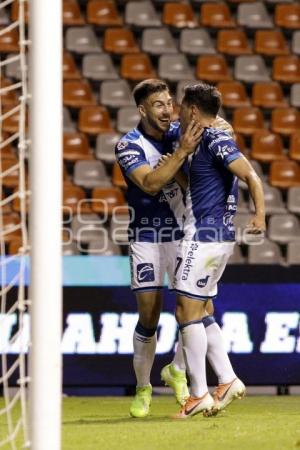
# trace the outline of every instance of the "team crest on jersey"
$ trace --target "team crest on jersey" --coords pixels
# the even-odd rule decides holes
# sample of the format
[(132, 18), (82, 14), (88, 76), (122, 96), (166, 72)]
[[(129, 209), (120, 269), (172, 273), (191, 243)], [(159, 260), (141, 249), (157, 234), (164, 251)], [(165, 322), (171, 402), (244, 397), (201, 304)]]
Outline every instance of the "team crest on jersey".
[(142, 263), (137, 265), (137, 278), (138, 282), (142, 283), (145, 282), (151, 282), (155, 280), (155, 278), (154, 267), (152, 263)]
[(120, 150), (121, 150), (125, 149), (128, 145), (129, 144), (128, 141), (120, 141), (117, 145), (117, 149)]
[(197, 281), (197, 287), (202, 288), (203, 288), (207, 285), (209, 277), (211, 276), (207, 275), (206, 278), (200, 279)]

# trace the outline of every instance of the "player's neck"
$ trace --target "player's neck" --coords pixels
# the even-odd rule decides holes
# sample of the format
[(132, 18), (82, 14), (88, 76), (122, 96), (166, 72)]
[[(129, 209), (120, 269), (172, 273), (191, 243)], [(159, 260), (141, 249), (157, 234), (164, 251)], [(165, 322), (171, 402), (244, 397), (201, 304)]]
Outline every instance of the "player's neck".
[(141, 124), (142, 128), (147, 135), (155, 140), (159, 141), (163, 140), (164, 134), (164, 132), (159, 130), (157, 130), (150, 125), (149, 123), (142, 121), (141, 120)]
[(203, 115), (200, 120), (199, 118), (199, 125), (200, 123), (203, 128), (208, 128), (212, 127), (212, 125), (215, 119), (213, 118), (215, 117), (207, 116), (203, 117)]

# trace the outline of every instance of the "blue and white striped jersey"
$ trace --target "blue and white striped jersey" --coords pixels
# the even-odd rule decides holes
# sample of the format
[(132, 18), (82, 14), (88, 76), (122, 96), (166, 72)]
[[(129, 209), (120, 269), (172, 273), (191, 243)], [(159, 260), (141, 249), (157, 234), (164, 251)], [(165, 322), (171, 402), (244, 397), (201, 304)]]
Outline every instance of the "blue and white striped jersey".
[(185, 207), (184, 204), (182, 191), (178, 183), (174, 179), (170, 182), (156, 195), (152, 196), (144, 192), (134, 183), (130, 179), (128, 175), (135, 169), (143, 165), (149, 165), (153, 168), (157, 165), (159, 158), (164, 154), (173, 152), (179, 137), (180, 129), (179, 122), (172, 122), (169, 130), (165, 135), (163, 141), (158, 141), (147, 135), (140, 125), (122, 137), (115, 148), (116, 158), (120, 166), (128, 186), (127, 196), (127, 200), (131, 210), (131, 220), (128, 231), (130, 241), (153, 242), (166, 242), (179, 239), (183, 236), (182, 229), (182, 224)]
[(186, 219), (184, 225), (184, 238), (188, 240), (193, 240), (206, 242), (217, 241), (231, 241), (235, 240), (235, 231), (233, 223), (233, 218), (236, 212), (238, 197), (238, 180), (227, 168), (231, 162), (242, 156), (233, 139), (226, 132), (212, 128), (206, 128), (203, 133), (201, 142), (193, 155), (190, 159), (189, 184), (186, 196)]

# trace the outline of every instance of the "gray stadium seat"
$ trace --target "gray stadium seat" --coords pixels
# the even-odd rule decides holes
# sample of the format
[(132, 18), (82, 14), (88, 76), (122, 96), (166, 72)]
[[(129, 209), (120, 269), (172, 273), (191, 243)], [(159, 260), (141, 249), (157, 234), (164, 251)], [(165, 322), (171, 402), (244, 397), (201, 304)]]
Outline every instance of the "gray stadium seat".
[(88, 53), (100, 53), (101, 51), (100, 41), (98, 39), (92, 27), (69, 27), (66, 32), (66, 46), (67, 50), (81, 54)]
[(229, 258), (228, 262), (229, 266), (231, 264), (243, 264), (245, 263), (245, 259), (243, 255), (242, 254), (241, 248), (240, 246), (236, 244), (234, 247), (234, 251), (232, 256)]
[(118, 110), (117, 117), (117, 130), (122, 133), (126, 133), (130, 130), (136, 127), (140, 120), (140, 115), (136, 107), (132, 106), (133, 107), (122, 107)]
[(291, 44), (292, 49), (292, 53), (297, 54), (295, 55), (300, 55), (300, 31), (296, 31), (293, 33), (292, 42), (292, 46)]
[[(104, 235), (107, 235), (107, 230), (105, 229), (101, 220), (97, 214), (87, 214), (79, 216), (77, 214), (72, 220), (71, 226), (73, 234), (73, 239), (80, 243), (87, 243), (100, 241)], [(81, 250), (80, 246), (78, 250)]]
[(215, 54), (216, 52), (214, 44), (212, 39), (207, 31), (208, 30), (198, 28), (193, 30), (185, 29), (181, 31), (180, 40), (180, 50), (184, 53), (190, 55), (196, 55), (196, 56), (204, 54)]
[(300, 83), (296, 83), (291, 86), (290, 100), (290, 104), (295, 107), (299, 108), (300, 106)]
[(292, 242), (288, 243), (287, 248), (287, 264), (290, 265), (300, 265), (300, 242), (298, 241), (299, 242), (295, 241), (297, 242)]
[(112, 216), (110, 226), (110, 237), (112, 241), (120, 245), (124, 244), (128, 244), (128, 236), (127, 232), (129, 221), (129, 215), (130, 214), (126, 213), (125, 214), (121, 214)]
[(103, 81), (100, 88), (100, 103), (103, 105), (114, 108), (118, 108), (122, 106), (131, 106), (135, 104), (128, 82), (124, 80), (119, 80), (113, 81)]
[(249, 213), (248, 203), (246, 201), (244, 197), (244, 195), (242, 189), (239, 189), (237, 210), (238, 212), (243, 214), (245, 213)]
[(264, 3), (260, 2), (256, 2), (252, 3), (242, 3), (238, 5), (237, 17), (237, 21), (239, 25), (247, 28), (256, 29), (269, 29), (274, 27), (273, 21), (272, 21)]
[(88, 54), (84, 56), (83, 61), (83, 77), (88, 78), (95, 80), (103, 80), (118, 79), (119, 77), (118, 73), (109, 54), (103, 54)]
[(300, 214), (300, 188), (298, 187), (290, 187), (288, 191), (287, 206), (289, 211), (293, 213)]
[(64, 132), (72, 132), (76, 130), (76, 124), (72, 121), (70, 112), (68, 108), (64, 107), (63, 108), (63, 128)]
[(100, 161), (86, 161), (76, 161), (74, 168), (74, 184), (88, 188), (111, 186), (111, 181), (106, 172), (104, 164)]
[(264, 242), (259, 245), (250, 245), (248, 248), (248, 264), (283, 264), (283, 260), (279, 246), (274, 242), (269, 241), (268, 239), (264, 239)]
[(235, 79), (248, 83), (252, 83), (262, 81), (271, 81), (270, 75), (265, 62), (262, 56), (258, 55), (252, 56), (238, 56), (235, 60), (234, 71), (234, 75)]
[(161, 55), (159, 59), (158, 70), (159, 77), (171, 81), (175, 81), (184, 80), (188, 78), (193, 78), (193, 71), (185, 55), (181, 54), (176, 55)]
[(10, 19), (7, 11), (3, 8), (1, 8), (0, 11), (0, 26), (8, 25), (10, 23)]
[[(21, 80), (21, 75), (20, 60), (18, 60), (10, 63), (5, 66), (5, 71), (6, 77), (11, 78), (13, 78), (17, 80)], [(14, 57), (18, 56), (14, 54), (8, 54), (6, 58), (6, 60), (7, 60), (13, 57)]]
[(121, 251), (120, 246), (110, 240), (102, 237), (103, 238), (98, 241), (94, 241), (89, 244), (87, 251), (88, 254), (90, 254), (106, 256), (121, 255)]
[(292, 241), (300, 240), (300, 226), (299, 221), (295, 215), (290, 214), (284, 215), (274, 215), (270, 217), (268, 228), (268, 236), (270, 240), (275, 241), (282, 244), (285, 244)]
[[(265, 204), (266, 214), (285, 214), (286, 210), (285, 205), (282, 199), (281, 191), (277, 188), (271, 186), (267, 184), (264, 184), (264, 192)], [(254, 205), (252, 199), (250, 201), (250, 209), (253, 213), (254, 211)]]
[(64, 256), (79, 255), (80, 253), (78, 246), (76, 242), (69, 242), (67, 243), (63, 243), (62, 252)]
[(150, 28), (143, 31), (142, 40), (142, 50), (147, 53), (154, 55), (171, 54), (178, 53), (178, 51), (174, 41), (171, 33), (168, 28)]
[(148, 27), (152, 27), (161, 26), (161, 22), (159, 16), (156, 11), (151, 1), (131, 1), (126, 4), (125, 17), (125, 21), (128, 25), (132, 25), (134, 26), (143, 28)]
[(102, 161), (107, 164), (113, 164), (115, 161), (115, 150), (114, 152), (115, 147), (121, 136), (120, 134), (116, 133), (103, 133), (97, 136), (96, 145), (96, 158)]

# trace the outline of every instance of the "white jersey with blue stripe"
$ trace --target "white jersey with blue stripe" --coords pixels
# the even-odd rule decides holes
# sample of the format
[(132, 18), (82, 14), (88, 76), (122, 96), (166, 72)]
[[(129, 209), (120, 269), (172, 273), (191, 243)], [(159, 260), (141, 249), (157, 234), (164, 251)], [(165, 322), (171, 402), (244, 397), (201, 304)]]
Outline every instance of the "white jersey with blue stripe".
[(115, 148), (116, 158), (120, 166), (128, 186), (127, 196), (127, 200), (131, 210), (131, 221), (129, 227), (129, 240), (143, 242), (167, 242), (180, 239), (183, 235), (182, 231), (183, 223), (183, 217), (185, 208), (182, 191), (178, 183), (174, 180), (170, 181), (159, 193), (153, 196), (146, 193), (130, 180), (129, 176), (131, 172), (140, 166), (144, 165), (148, 165), (153, 168), (157, 165), (161, 155), (173, 152), (179, 139), (180, 127), (178, 122), (172, 122), (168, 132), (166, 132), (162, 141), (158, 141), (146, 134), (141, 125), (126, 134), (118, 143)]
[(206, 242), (221, 241), (235, 241), (235, 231), (233, 223), (233, 218), (236, 212), (238, 197), (238, 179), (228, 169), (229, 164), (242, 156), (234, 140), (226, 132), (212, 128), (206, 128), (203, 133), (201, 142), (190, 160), (189, 183), (186, 198), (186, 219), (184, 225), (184, 239)]

